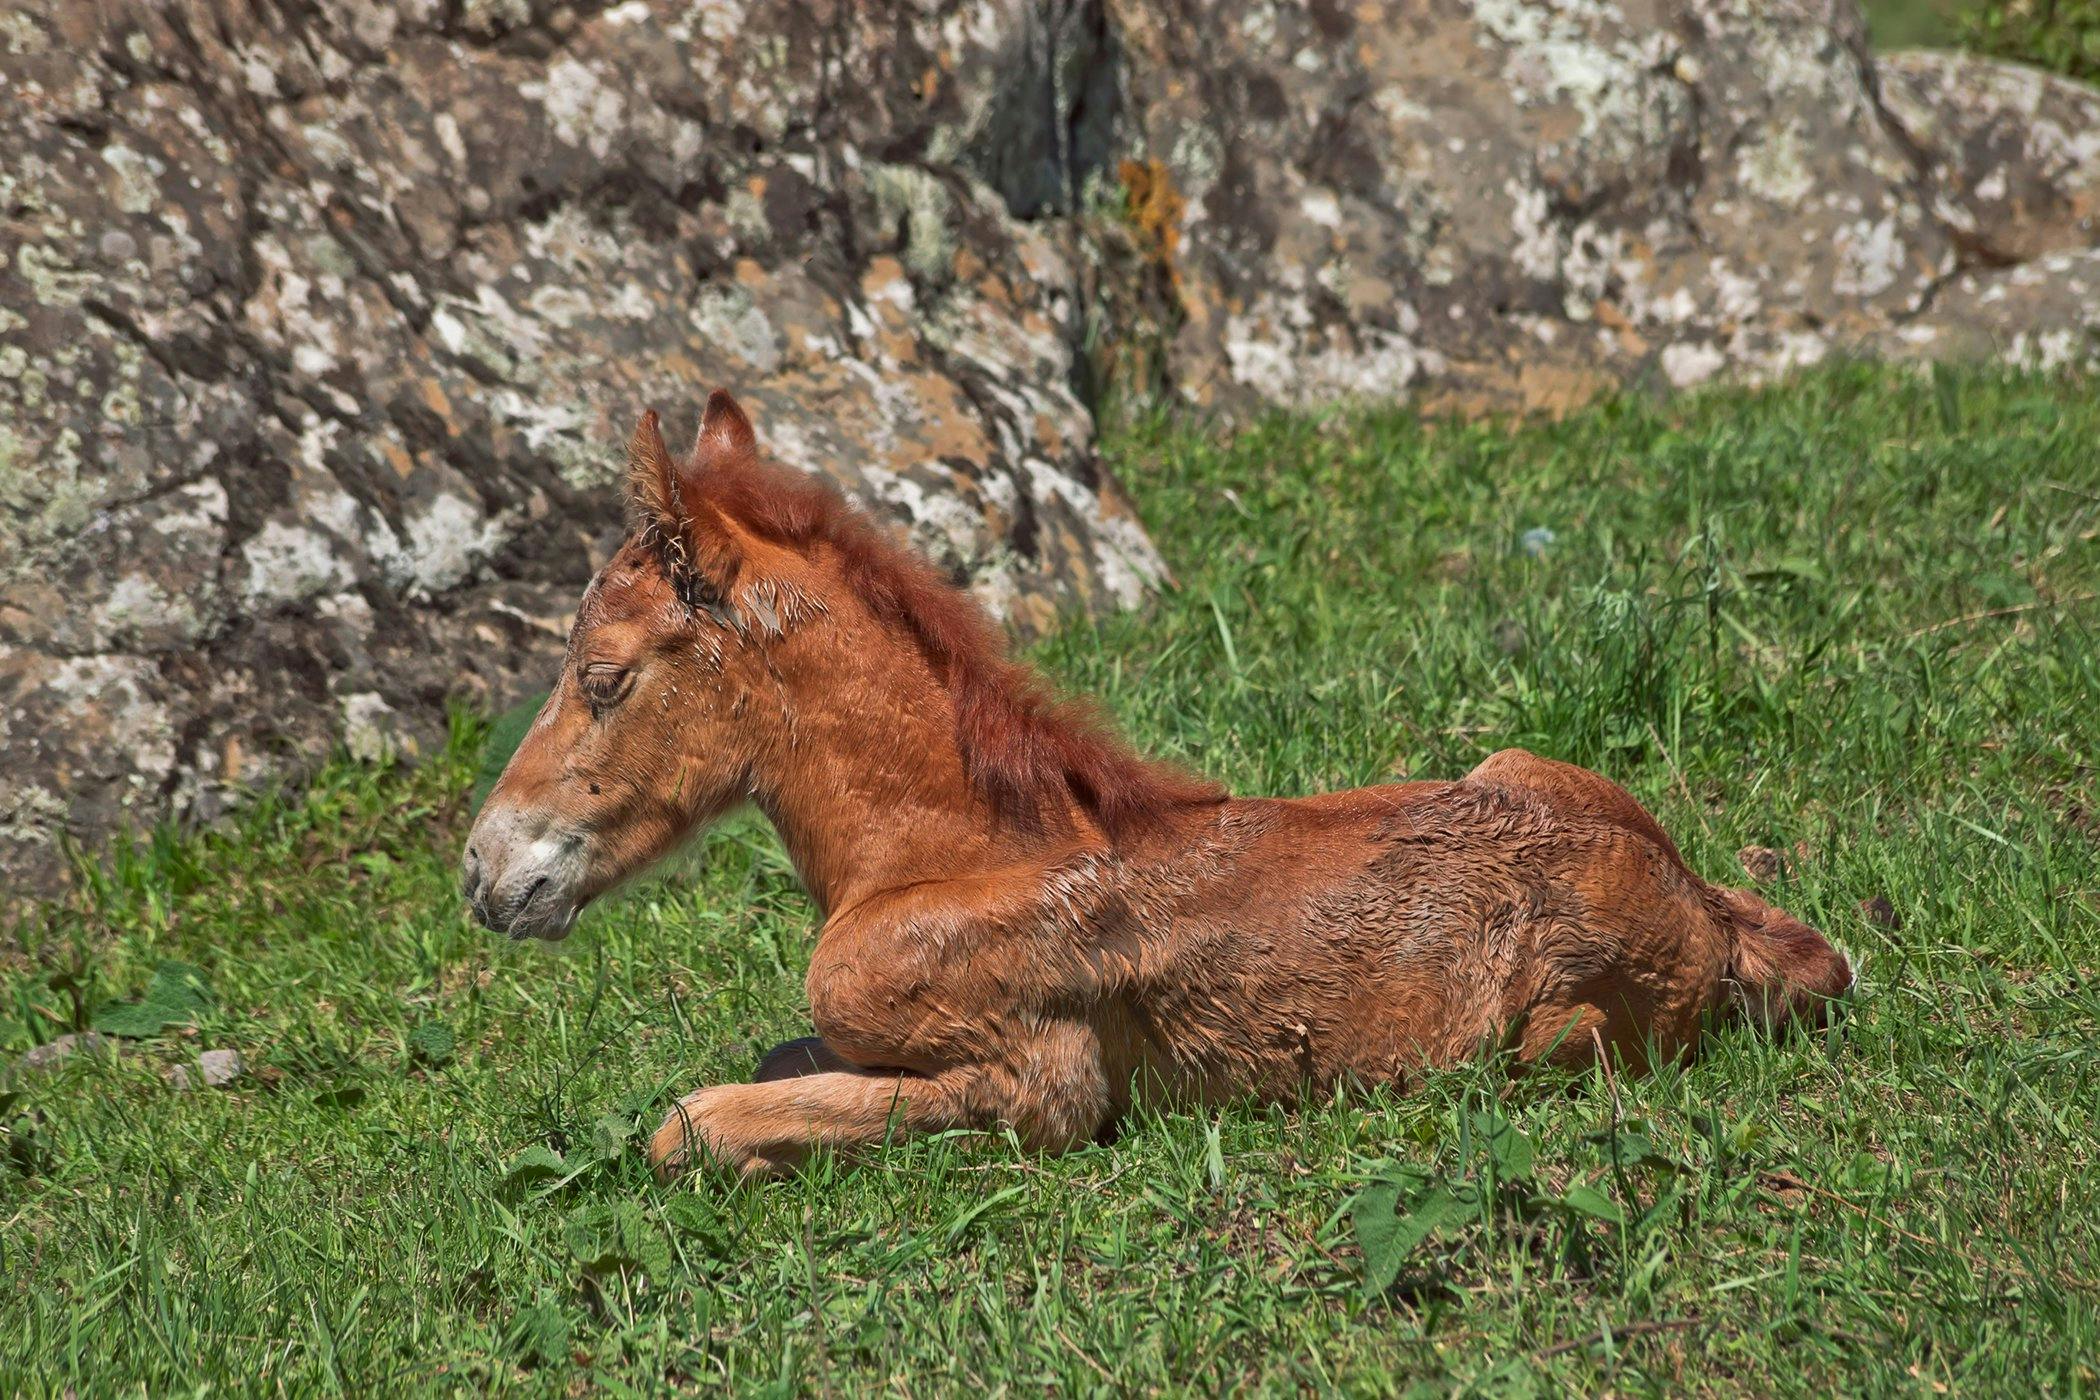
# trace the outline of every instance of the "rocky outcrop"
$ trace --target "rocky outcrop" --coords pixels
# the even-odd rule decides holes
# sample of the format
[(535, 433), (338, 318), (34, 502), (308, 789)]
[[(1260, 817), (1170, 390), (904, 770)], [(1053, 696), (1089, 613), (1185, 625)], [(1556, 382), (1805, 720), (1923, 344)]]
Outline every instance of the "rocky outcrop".
[(2100, 316), (2100, 114), (2087, 90), (1992, 62), (1928, 54), (1871, 60), (1852, 4), (1780, 0), (968, 0), (748, 2), (25, 0), (0, 19), (0, 884), (48, 888), (59, 841), (177, 812), (210, 818), (251, 783), (300, 773), (338, 741), (363, 754), (430, 744), (450, 699), (499, 705), (545, 683), (577, 591), (617, 535), (617, 443), (639, 406), (688, 413), (717, 382), (743, 394), (772, 449), (884, 510), (1023, 629), (1140, 599), (1161, 566), (1095, 453), (1089, 399), (1111, 380), (1217, 408), (1406, 395), (1432, 408), (1561, 408), (1609, 388), (1772, 374), (1840, 352), (1995, 355), (2054, 365), (2091, 357)]
[(1877, 64), (1885, 111), (1919, 157), (1932, 194), (1932, 207), (1962, 253), (1962, 268), (1944, 282), (1921, 313), (1877, 339), (1872, 347), (1888, 353), (1960, 358), (1999, 356), (2046, 367), (2090, 361), (2100, 352), (2100, 90), (2031, 69), (1960, 54), (1920, 52), (1894, 55)]
[(2088, 251), (2100, 245), (2100, 90), (2032, 69), (1961, 54), (1922, 51), (1889, 55), (1877, 64), (1885, 110), (1920, 155), (1933, 184), (1935, 212), (1984, 266), (2002, 266), (2032, 261), (2054, 253)]
[[(2092, 352), (2092, 191), (2100, 126), (2082, 89), (1984, 60), (1906, 56), (1878, 65), (1868, 57), (1857, 6), (1796, 0), (1314, 1), (1131, 0), (1114, 5), (1130, 88), (1131, 148), (1160, 167), (1184, 200), (1172, 273), (1180, 305), (1169, 376), (1198, 403), (1311, 402), (1402, 394), (1457, 409), (1562, 407), (1624, 383), (1688, 386), (1725, 374), (1762, 377), (1861, 346), (1905, 355), (1954, 348), (2050, 360)], [(2010, 314), (1979, 323), (1984, 305)]]
[(448, 698), (501, 705), (547, 683), (574, 598), (619, 531), (615, 480), (625, 429), (643, 405), (690, 416), (714, 384), (735, 386), (780, 458), (828, 475), (890, 515), (1025, 631), (1066, 610), (1130, 605), (1160, 568), (1150, 543), (1094, 459), (1092, 419), (1072, 390), (1076, 276), (1064, 250), (957, 163), (971, 141), (1011, 199), (1061, 189), (1064, 154), (1009, 138), (1030, 90), (989, 79), (1016, 42), (1073, 55), (1066, 37), (990, 6), (689, 5), (137, 3), (31, 0), (0, 23), (0, 743), (0, 885), (49, 884), (61, 833), (90, 836), (172, 811), (210, 817), (246, 785), (303, 770), (340, 740), (361, 754), (425, 744), (442, 734)]

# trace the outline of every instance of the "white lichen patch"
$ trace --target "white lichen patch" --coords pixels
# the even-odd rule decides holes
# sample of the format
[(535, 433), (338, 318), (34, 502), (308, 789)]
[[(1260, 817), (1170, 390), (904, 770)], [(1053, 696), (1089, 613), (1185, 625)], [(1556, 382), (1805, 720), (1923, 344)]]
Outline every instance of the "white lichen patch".
[(56, 307), (77, 306), (96, 283), (95, 275), (78, 267), (57, 248), (39, 243), (25, 243), (17, 250), (14, 261), (15, 270), (28, 286), (35, 301), (42, 305)]
[(342, 543), (327, 533), (271, 519), (241, 547), (246, 569), (242, 595), (251, 608), (295, 602), (351, 584), (356, 578), (351, 563), (341, 555)]
[(1103, 510), (1099, 497), (1072, 476), (1033, 456), (1020, 463), (1034, 499), (1040, 501), (1060, 501), (1093, 527), (1090, 551), (1103, 592), (1120, 607), (1128, 608), (1140, 605), (1165, 575), (1165, 563), (1136, 519)]
[(569, 145), (582, 147), (602, 161), (611, 154), (627, 106), (619, 88), (602, 80), (595, 71), (565, 54), (549, 66), (544, 79), (524, 82), (519, 90), (525, 97), (541, 101), (557, 139)]
[(1510, 259), (1520, 272), (1541, 281), (1553, 281), (1559, 274), (1562, 245), (1560, 233), (1550, 217), (1547, 195), (1543, 190), (1511, 180), (1505, 184), (1504, 191), (1510, 201), (1512, 217)]
[[(914, 540), (934, 554), (970, 561), (986, 551), (988, 540), (983, 513), (969, 493), (946, 486), (932, 491), (908, 474), (870, 465), (861, 467), (860, 474), (872, 499), (902, 515), (909, 523)], [(916, 470), (928, 479), (937, 481), (953, 476), (949, 469), (938, 462), (927, 462)]]
[(781, 346), (778, 332), (748, 291), (733, 283), (712, 282), (701, 288), (693, 302), (691, 314), (695, 327), (707, 341), (747, 363), (762, 374), (772, 374), (781, 364)]
[(106, 637), (133, 637), (160, 631), (193, 638), (202, 630), (190, 598), (171, 595), (156, 581), (143, 573), (133, 572), (124, 575), (112, 586), (101, 608), (96, 631)]
[(1664, 373), (1674, 387), (1687, 388), (1703, 383), (1721, 371), (1727, 365), (1727, 356), (1720, 347), (1707, 343), (1678, 343), (1665, 347), (1660, 355), (1660, 362)]
[(878, 163), (867, 166), (864, 174), (875, 201), (878, 221), (884, 226), (895, 226), (901, 219), (905, 230), (904, 263), (915, 275), (931, 281), (945, 277), (956, 249), (952, 223), (956, 209), (947, 188), (937, 177), (918, 167)]
[(444, 298), (432, 313), (430, 326), (440, 345), (455, 357), (475, 361), (501, 379), (517, 379), (526, 365), (544, 357), (550, 350), (548, 329), (538, 320), (513, 308), (495, 286), (483, 282), (471, 302), (457, 296)]
[(153, 696), (158, 669), (144, 658), (116, 655), (92, 655), (62, 659), (53, 671), (47, 687), (60, 699), (60, 710), (70, 724), (99, 732), (111, 752), (123, 754), (134, 790), (153, 789), (170, 773), (175, 761), (174, 730), (166, 706)]
[(342, 696), (340, 701), (343, 742), (350, 756), (360, 762), (377, 763), (387, 760), (395, 753), (398, 717), (393, 707), (377, 692), (363, 691)]
[(1342, 225), (1342, 212), (1340, 204), (1334, 193), (1330, 190), (1315, 188), (1306, 191), (1300, 198), (1299, 211), (1307, 220), (1328, 230), (1339, 230)]
[(376, 518), (365, 538), (366, 547), (388, 584), (413, 598), (429, 598), (463, 582), (508, 535), (507, 517), (485, 517), (476, 505), (455, 494), (440, 493), (407, 521), (407, 539), (402, 541), (384, 521)]
[(1907, 249), (1898, 229), (1896, 215), (1891, 213), (1872, 223), (1850, 225), (1841, 229), (1835, 239), (1839, 262), (1832, 279), (1832, 289), (1843, 296), (1874, 297), (1893, 287), (1904, 269)]
[(1798, 125), (1788, 123), (1766, 133), (1762, 139), (1747, 142), (1738, 150), (1736, 158), (1736, 178), (1745, 189), (1777, 205), (1792, 208), (1807, 198), (1816, 187), (1816, 178), (1808, 163), (1805, 143)]
[(149, 214), (159, 201), (159, 177), (165, 170), (165, 162), (117, 142), (111, 142), (102, 148), (101, 157), (113, 172), (116, 185), (115, 203), (121, 211), (131, 214)]

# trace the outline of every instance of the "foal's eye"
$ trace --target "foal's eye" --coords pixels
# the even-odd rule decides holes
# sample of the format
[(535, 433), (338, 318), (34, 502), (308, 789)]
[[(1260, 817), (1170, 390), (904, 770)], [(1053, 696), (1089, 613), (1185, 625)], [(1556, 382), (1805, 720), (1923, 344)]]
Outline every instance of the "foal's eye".
[(581, 687), (587, 700), (595, 707), (609, 706), (623, 698), (630, 687), (632, 673), (625, 668), (602, 664), (585, 667), (581, 677)]

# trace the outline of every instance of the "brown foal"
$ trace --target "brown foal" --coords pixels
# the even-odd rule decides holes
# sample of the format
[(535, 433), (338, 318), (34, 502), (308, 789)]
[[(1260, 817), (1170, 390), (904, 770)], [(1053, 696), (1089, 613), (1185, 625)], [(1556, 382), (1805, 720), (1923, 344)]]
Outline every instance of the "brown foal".
[(753, 1083), (705, 1087), (683, 1099), (652, 1140), (652, 1160), (668, 1175), (701, 1158), (748, 1175), (790, 1169), (820, 1146), (851, 1151), (899, 1134), (1004, 1124), (1035, 1150), (1059, 1151), (1103, 1134), (1141, 1093), (1194, 1103), (1317, 1096), (1345, 1077), (1390, 1083), (1495, 1046), (1571, 1064), (1608, 1052), (1632, 1068), (1692, 1051), (1708, 1013), (1811, 1019), (1852, 984), (1849, 964), (1820, 935), (1749, 892), (1707, 885), (1632, 797), (1595, 773), (1511, 749), (1456, 782), (1401, 783), (1297, 799), (1243, 798), (1137, 757), (1007, 659), (997, 629), (971, 600), (818, 482), (761, 461), (745, 414), (719, 390), (709, 400), (693, 452), (674, 459), (648, 413), (630, 442), (631, 535), (582, 597), (560, 680), (476, 821), (465, 854), (466, 891), (480, 920), (515, 937), (561, 938), (590, 899), (659, 858), (732, 805), (751, 800), (774, 822), (823, 918), (806, 983), (816, 1035), (768, 1054)]

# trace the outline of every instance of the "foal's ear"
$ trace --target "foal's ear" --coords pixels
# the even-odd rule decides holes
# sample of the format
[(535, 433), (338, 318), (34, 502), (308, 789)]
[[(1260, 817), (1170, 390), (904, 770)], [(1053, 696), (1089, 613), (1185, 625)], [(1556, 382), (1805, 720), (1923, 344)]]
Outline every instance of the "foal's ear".
[(691, 455), (691, 462), (698, 469), (747, 457), (757, 450), (755, 435), (747, 416), (727, 390), (718, 388), (709, 395)]
[(679, 468), (667, 452), (656, 411), (643, 412), (628, 443), (627, 502), (633, 528), (670, 541), (684, 538), (687, 513), (680, 485)]

